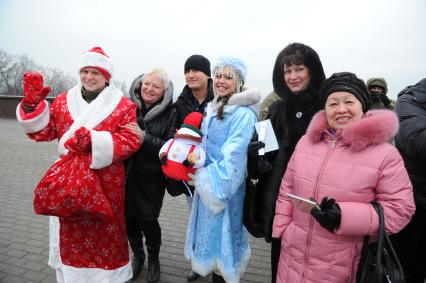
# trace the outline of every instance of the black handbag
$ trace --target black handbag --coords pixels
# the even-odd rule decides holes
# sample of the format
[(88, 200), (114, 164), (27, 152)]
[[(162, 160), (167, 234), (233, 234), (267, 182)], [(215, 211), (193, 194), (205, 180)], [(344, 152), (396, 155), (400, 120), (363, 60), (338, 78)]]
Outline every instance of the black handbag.
[(247, 230), (252, 236), (257, 238), (264, 237), (265, 233), (264, 229), (263, 210), (263, 191), (260, 186), (258, 179), (251, 179), (250, 177), (246, 177), (246, 189), (244, 202), (243, 215), (243, 223)]
[(401, 283), (405, 283), (406, 281), (404, 272), (396, 253), (386, 232), (384, 226), (384, 215), (383, 210), (380, 204), (376, 202), (372, 203), (379, 217), (379, 233), (377, 242), (372, 243), (368, 243), (369, 238), (368, 236), (364, 237), (364, 245), (362, 250), (360, 263), (358, 269), (356, 280), (357, 283), (379, 283), (384, 282)]

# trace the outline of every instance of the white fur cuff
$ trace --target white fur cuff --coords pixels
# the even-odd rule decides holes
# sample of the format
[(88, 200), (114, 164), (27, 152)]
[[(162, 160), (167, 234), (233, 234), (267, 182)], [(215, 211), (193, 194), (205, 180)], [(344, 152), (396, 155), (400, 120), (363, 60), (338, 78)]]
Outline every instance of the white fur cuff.
[(22, 106), (22, 102), (19, 103), (16, 110), (16, 114), (18, 122), (20, 123), (26, 133), (35, 133), (40, 131), (46, 127), (49, 123), (50, 117), (50, 112), (47, 101), (43, 101), (45, 106), (42, 112), (37, 116), (31, 119), (24, 120), (20, 113), (21, 108)]
[(204, 167), (197, 169), (194, 182), (196, 191), (197, 191), (203, 204), (211, 210), (215, 214), (220, 212), (227, 207), (227, 203), (219, 199), (213, 190), (214, 183), (211, 179), (207, 168)]
[(112, 164), (114, 154), (113, 141), (111, 133), (106, 131), (99, 131), (91, 130), (92, 152), (92, 160), (91, 169), (100, 169), (108, 166)]

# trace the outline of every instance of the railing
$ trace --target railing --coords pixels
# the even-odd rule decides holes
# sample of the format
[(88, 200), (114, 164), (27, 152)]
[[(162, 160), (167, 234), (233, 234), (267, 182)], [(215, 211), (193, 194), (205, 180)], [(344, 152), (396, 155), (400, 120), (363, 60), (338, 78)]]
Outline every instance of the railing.
[[(16, 117), (16, 110), (17, 106), (22, 99), (22, 96), (16, 96), (0, 95), (0, 118), (6, 118), (15, 119)], [(54, 98), (55, 97), (47, 97), (46, 99), (47, 101), (52, 102)]]

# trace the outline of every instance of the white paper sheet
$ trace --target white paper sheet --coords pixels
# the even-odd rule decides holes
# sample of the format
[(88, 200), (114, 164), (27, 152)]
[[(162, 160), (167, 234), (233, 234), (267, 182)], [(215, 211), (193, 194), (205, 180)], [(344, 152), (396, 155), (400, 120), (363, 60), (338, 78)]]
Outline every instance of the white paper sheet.
[(265, 143), (265, 147), (260, 149), (259, 150), (259, 155), (263, 155), (268, 152), (273, 151), (278, 149), (278, 143), (276, 138), (275, 133), (272, 127), (271, 121), (269, 119), (267, 120), (261, 121), (256, 123), (255, 126), (256, 131), (258, 135), (258, 141), (261, 141)]

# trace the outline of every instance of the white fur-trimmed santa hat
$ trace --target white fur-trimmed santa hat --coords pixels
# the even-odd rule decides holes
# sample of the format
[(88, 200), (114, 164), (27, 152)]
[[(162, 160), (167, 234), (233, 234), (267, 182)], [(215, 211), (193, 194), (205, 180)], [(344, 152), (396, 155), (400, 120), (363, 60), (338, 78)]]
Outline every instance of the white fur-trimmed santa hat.
[(82, 54), (82, 58), (79, 67), (79, 72), (82, 68), (89, 67), (96, 68), (103, 74), (105, 78), (106, 78), (108, 82), (113, 75), (114, 68), (112, 62), (110, 58), (104, 51), (101, 47), (94, 47), (87, 51)]
[(192, 112), (186, 116), (181, 127), (175, 134), (175, 138), (181, 138), (193, 140), (197, 142), (201, 142), (203, 134), (200, 130), (201, 123), (204, 115), (198, 112)]

